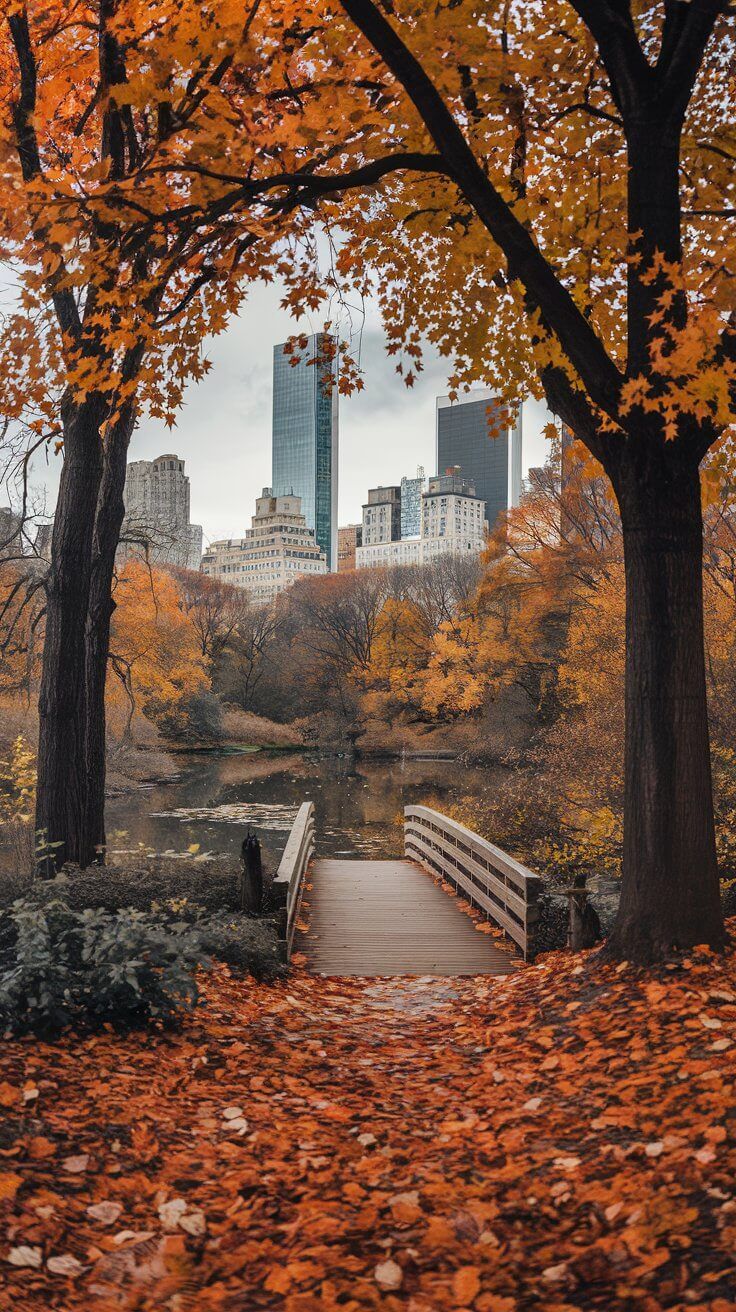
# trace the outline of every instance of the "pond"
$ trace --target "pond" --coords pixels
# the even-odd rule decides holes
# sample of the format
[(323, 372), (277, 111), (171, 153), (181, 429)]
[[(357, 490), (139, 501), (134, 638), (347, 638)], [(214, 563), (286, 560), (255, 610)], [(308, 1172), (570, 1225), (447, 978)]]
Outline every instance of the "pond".
[(319, 855), (380, 858), (403, 854), (403, 807), (413, 801), (444, 810), (460, 799), (485, 792), (495, 771), (446, 760), (384, 760), (358, 761), (350, 757), (258, 752), (238, 755), (193, 754), (179, 756), (181, 779), (107, 801), (108, 843), (111, 859), (122, 861), (141, 848), (157, 853), (182, 854), (197, 845), (197, 860), (212, 854), (230, 853), (236, 862), (247, 827), (253, 827), (261, 842), (266, 868), (275, 871), (299, 804), (310, 799), (315, 805)]

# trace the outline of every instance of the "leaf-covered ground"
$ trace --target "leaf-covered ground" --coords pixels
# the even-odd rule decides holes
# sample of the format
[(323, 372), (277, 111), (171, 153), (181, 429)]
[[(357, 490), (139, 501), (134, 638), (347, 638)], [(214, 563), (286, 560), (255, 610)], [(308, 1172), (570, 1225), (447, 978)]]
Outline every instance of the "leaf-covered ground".
[(696, 1309), (725, 1312), (736, 1307), (736, 1180), (734, 1087), (736, 1040), (736, 959), (696, 953), (676, 965), (646, 973), (558, 955), (505, 981), (322, 981), (299, 974), (271, 989), (231, 980), (225, 972), (207, 985), (208, 1005), (176, 1034), (6, 1044), (0, 1060), (0, 1308), (113, 1310), (335, 1312), (472, 1309), (476, 1312)]

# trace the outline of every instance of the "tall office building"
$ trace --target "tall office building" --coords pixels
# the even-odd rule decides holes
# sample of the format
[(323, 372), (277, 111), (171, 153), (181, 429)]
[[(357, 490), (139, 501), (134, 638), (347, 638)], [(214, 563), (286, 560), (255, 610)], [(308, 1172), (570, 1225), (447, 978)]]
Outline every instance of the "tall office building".
[(421, 516), (422, 496), (426, 486), (425, 472), (423, 467), (418, 467), (416, 478), (401, 477), (401, 538), (405, 539), (419, 537), (421, 530)]
[(336, 383), (337, 357), (331, 364), (324, 361), (335, 343), (327, 334), (319, 333), (309, 337), (305, 348), (298, 352), (298, 363), (291, 364), (292, 357), (281, 344), (274, 347), (273, 382), (272, 466), (273, 495), (277, 497), (293, 495), (300, 498), (307, 526), (314, 532), (318, 545), (325, 554), (330, 571), (337, 570), (338, 391), (337, 385), (330, 386), (330, 369)]
[(493, 413), (499, 406), (491, 391), (472, 391), (453, 403), (446, 397), (437, 398), (436, 421), (436, 443), (437, 473), (442, 475), (449, 471), (459, 471), (462, 477), (473, 482), (478, 497), (485, 502), (489, 531), (493, 530), (500, 514), (520, 501), (522, 477), (522, 423), (521, 410), (514, 428), (492, 436)]
[(124, 491), (125, 516), (118, 555), (119, 561), (144, 554), (156, 564), (170, 564), (194, 570), (199, 570), (202, 553), (202, 526), (190, 523), (190, 481), (184, 470), (184, 462), (175, 453), (166, 453), (151, 461), (140, 460), (128, 463)]

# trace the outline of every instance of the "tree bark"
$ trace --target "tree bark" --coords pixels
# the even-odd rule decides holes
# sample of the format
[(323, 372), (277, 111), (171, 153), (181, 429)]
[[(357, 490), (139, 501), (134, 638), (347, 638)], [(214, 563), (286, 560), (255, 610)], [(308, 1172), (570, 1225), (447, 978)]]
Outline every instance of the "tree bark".
[(66, 861), (79, 862), (82, 857), (87, 779), (85, 752), (85, 635), (89, 599), (93, 526), (102, 468), (99, 428), (103, 413), (103, 400), (94, 394), (79, 405), (67, 395), (61, 405), (65, 452), (52, 537), (51, 562), (47, 583), (46, 626), (39, 704), (39, 737), (36, 824), (40, 871), (48, 878)]
[(92, 551), (92, 567), (86, 637), (85, 666), (86, 701), (85, 710), (85, 746), (87, 781), (84, 830), (81, 845), (80, 866), (104, 862), (106, 839), (104, 814), (106, 775), (106, 726), (105, 693), (110, 643), (111, 620), (115, 605), (111, 594), (116, 554), (125, 511), (123, 497), (127, 464), (127, 454), (135, 417), (133, 407), (128, 406), (107, 435), (104, 446), (103, 468), (97, 504)]
[(624, 844), (620, 907), (608, 948), (613, 955), (640, 962), (661, 958), (671, 950), (706, 943), (720, 949), (725, 941), (716, 856), (704, 656), (702, 570), (702, 518), (699, 474), (695, 458), (644, 437), (630, 441), (610, 471), (622, 515), (627, 601)]

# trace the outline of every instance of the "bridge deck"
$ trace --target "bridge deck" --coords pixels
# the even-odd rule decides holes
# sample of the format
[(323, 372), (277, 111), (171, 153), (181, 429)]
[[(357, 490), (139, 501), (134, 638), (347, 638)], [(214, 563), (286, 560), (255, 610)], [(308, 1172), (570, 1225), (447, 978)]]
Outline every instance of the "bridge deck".
[(350, 976), (423, 975), (452, 976), (487, 974), (504, 976), (518, 967), (510, 950), (502, 950), (489, 936), (479, 933), (459, 905), (413, 862), (399, 859), (378, 861), (319, 859), (309, 869), (309, 930), (298, 935), (297, 948), (306, 955), (308, 969), (316, 974)]

